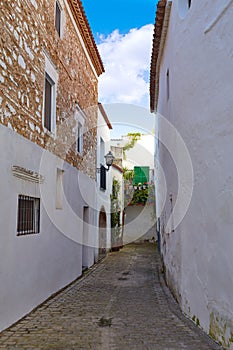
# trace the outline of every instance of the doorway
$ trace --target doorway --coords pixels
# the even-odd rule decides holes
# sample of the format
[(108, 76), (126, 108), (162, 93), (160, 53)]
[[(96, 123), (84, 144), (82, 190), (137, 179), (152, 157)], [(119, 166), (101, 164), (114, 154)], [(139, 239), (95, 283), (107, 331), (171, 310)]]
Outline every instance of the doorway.
[(104, 208), (101, 208), (101, 210), (99, 216), (99, 236), (98, 253), (99, 257), (97, 258), (101, 259), (106, 255), (107, 249), (107, 220), (106, 213)]

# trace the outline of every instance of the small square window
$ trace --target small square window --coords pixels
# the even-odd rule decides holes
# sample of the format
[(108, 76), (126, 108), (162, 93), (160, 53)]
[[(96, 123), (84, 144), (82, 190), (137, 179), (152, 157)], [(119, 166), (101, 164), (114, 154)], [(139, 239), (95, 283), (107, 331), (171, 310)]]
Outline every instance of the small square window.
[(22, 235), (33, 234), (39, 233), (40, 229), (40, 199), (38, 198), (31, 197), (22, 195), (18, 195), (18, 213), (17, 230), (17, 234), (18, 236)]
[(61, 31), (62, 13), (61, 13), (62, 11), (60, 6), (58, 2), (56, 0), (56, 5), (55, 20), (55, 27), (59, 35), (60, 38), (61, 36)]

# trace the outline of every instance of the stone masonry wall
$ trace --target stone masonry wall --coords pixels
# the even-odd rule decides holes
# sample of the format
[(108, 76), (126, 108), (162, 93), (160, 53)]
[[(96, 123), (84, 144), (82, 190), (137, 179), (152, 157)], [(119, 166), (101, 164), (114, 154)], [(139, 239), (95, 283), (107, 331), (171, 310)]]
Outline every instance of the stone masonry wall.
[[(97, 107), (98, 99), (97, 88), (98, 80), (92, 69), (81, 44), (64, 2), (60, 1), (64, 14), (63, 36), (60, 38), (55, 28), (55, 8), (56, 2), (52, 0), (0, 0), (0, 26), (1, 30), (0, 45), (0, 123), (10, 128), (35, 143), (59, 156), (91, 177), (95, 179), (95, 170)], [(45, 64), (44, 51), (47, 53), (58, 72), (58, 79), (56, 109), (56, 137), (45, 129), (42, 122), (43, 106), (43, 98), (45, 75)], [(83, 142), (83, 155), (75, 153), (75, 121), (76, 101), (87, 116), (85, 123), (85, 132)]]

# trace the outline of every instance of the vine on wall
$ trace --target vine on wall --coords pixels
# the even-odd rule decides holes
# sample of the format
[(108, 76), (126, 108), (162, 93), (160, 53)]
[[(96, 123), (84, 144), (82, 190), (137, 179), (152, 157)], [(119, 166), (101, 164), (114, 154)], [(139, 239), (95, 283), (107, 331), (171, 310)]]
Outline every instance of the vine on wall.
[(121, 214), (121, 202), (119, 197), (120, 193), (120, 183), (117, 179), (113, 178), (112, 190), (111, 201), (111, 231), (112, 249), (116, 249), (118, 250), (122, 245), (122, 235)]
[(134, 170), (129, 169), (126, 167), (124, 167), (123, 170), (123, 176), (124, 180), (128, 180), (132, 181), (133, 179), (134, 174)]
[(111, 202), (111, 228), (120, 227), (120, 203), (119, 196), (120, 186), (120, 182), (114, 178), (113, 179), (112, 189)]
[(127, 136), (129, 140), (130, 141), (123, 146), (123, 151), (124, 159), (126, 159), (126, 151), (127, 151), (133, 148), (137, 141), (140, 140), (141, 136), (141, 133), (137, 132), (138, 133), (128, 133)]

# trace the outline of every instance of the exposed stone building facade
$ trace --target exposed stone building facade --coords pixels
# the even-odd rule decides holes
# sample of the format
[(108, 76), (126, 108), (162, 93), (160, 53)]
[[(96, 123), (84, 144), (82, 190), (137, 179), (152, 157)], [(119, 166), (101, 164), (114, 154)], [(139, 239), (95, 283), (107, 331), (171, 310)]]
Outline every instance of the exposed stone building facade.
[(89, 266), (94, 263), (95, 251), (95, 242), (98, 242), (99, 216), (96, 209), (98, 190), (96, 180), (96, 161), (98, 102), (98, 76), (105, 71), (80, 0), (16, 0), (14, 1), (0, 1), (0, 151), (1, 183), (0, 224), (1, 228), (0, 243), (0, 331), (12, 324), (55, 292), (81, 275), (83, 266)]
[[(0, 22), (1, 32), (0, 59), (1, 101), (0, 120), (3, 125), (7, 126), (40, 146), (50, 150), (90, 176), (95, 179), (95, 151), (97, 116), (98, 92), (98, 75), (103, 72), (103, 67), (80, 1), (74, 0), (57, 2), (53, 0), (41, 1), (31, 0), (19, 1), (2, 1)], [(55, 77), (51, 77), (56, 86), (56, 125), (51, 133), (45, 128), (43, 120), (43, 110), (45, 73), (49, 73), (50, 65), (54, 72)], [(83, 136), (83, 155), (77, 154), (74, 147), (75, 139), (71, 133), (74, 127), (74, 116), (76, 112), (76, 102), (88, 116), (85, 121), (85, 132)], [(56, 5), (60, 8), (60, 35), (55, 25)]]

